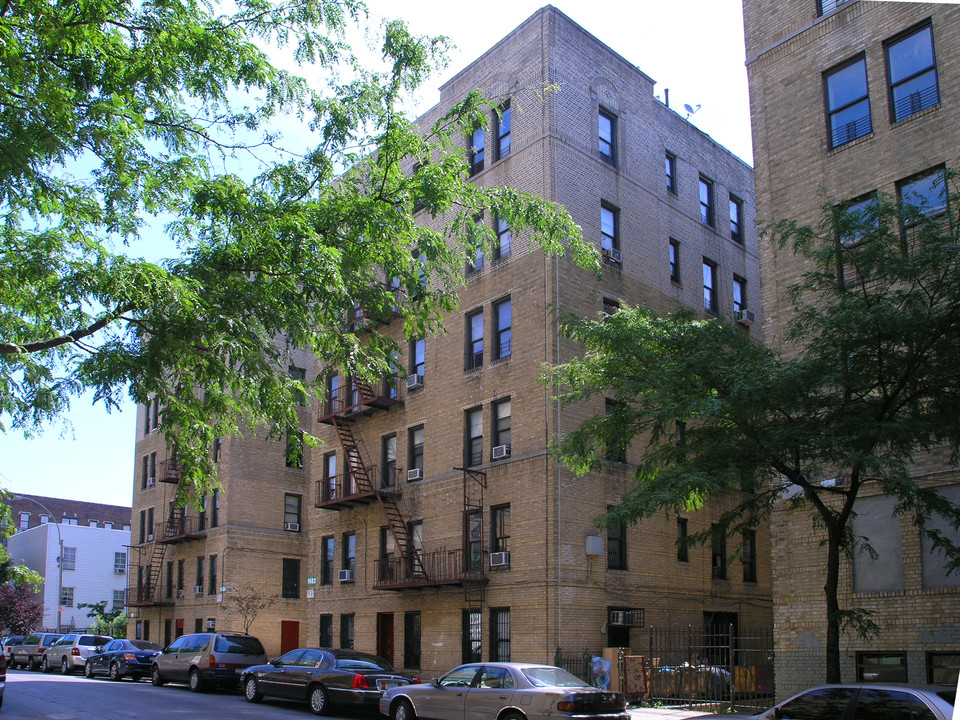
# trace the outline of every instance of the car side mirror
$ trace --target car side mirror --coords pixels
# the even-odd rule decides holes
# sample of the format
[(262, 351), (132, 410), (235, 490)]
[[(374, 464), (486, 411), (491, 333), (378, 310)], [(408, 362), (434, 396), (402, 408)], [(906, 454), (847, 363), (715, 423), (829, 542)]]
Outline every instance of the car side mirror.
[(434, 678), (430, 680), (430, 684), (434, 687), (439, 688), (440, 686), (440, 679), (438, 678)]

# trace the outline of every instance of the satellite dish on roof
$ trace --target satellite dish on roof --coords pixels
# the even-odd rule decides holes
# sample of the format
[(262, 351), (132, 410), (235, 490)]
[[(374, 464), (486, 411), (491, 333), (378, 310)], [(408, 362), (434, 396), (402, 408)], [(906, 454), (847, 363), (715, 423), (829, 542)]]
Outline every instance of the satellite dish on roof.
[(689, 104), (684, 104), (684, 108), (687, 113), (687, 119), (701, 109), (701, 105), (697, 104), (695, 108)]

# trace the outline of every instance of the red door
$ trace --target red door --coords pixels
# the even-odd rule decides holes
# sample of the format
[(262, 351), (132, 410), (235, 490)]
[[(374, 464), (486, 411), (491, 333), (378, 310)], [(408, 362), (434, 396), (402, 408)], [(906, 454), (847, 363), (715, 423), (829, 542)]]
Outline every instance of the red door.
[(281, 647), (280, 651), (281, 655), (300, 647), (300, 625), (299, 621), (291, 621), (281, 620)]
[(394, 617), (393, 613), (377, 613), (377, 647), (376, 654), (394, 664)]

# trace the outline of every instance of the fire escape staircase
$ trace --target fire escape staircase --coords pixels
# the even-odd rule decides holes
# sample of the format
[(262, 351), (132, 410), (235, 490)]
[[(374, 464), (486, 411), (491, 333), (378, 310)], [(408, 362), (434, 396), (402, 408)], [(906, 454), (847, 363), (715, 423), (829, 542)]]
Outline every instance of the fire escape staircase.
[(484, 490), (487, 484), (487, 477), (484, 471), (460, 468), (463, 474), (463, 508), (464, 526), (469, 528), (468, 519), (471, 515), (479, 513), (479, 546), (481, 550), (478, 566), (472, 565), (472, 559), (468, 559), (471, 565), (465, 569), (463, 581), (464, 599), (468, 609), (479, 609), (484, 602), (486, 581), (485, 566), (482, 548), (484, 547), (483, 530), (485, 526), (485, 520), (483, 516)]
[[(162, 604), (159, 593), (159, 585), (166, 549), (166, 545), (152, 540), (148, 546), (131, 546), (138, 554), (137, 568), (144, 568), (142, 580), (139, 571), (136, 585), (132, 588), (135, 596), (127, 598), (127, 605), (133, 607), (144, 607)], [(146, 564), (142, 563), (145, 557), (148, 558)]]

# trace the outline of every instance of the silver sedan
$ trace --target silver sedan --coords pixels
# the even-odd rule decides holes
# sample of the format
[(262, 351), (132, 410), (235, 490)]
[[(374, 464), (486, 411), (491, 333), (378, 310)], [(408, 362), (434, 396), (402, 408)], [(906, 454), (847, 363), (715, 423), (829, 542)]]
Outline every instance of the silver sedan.
[(572, 718), (594, 718), (598, 720), (629, 720), (624, 694), (591, 687), (562, 668), (536, 664), (491, 662), (462, 665), (429, 683), (404, 686), (387, 690), (380, 699), (379, 712), (396, 720), (488, 720), (498, 717), (502, 720), (538, 720)]

